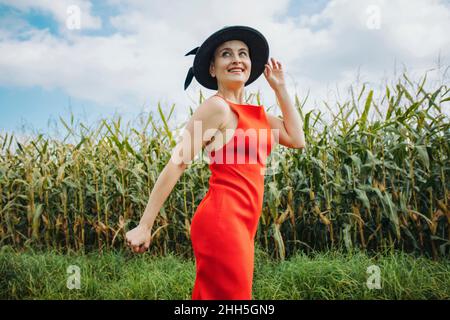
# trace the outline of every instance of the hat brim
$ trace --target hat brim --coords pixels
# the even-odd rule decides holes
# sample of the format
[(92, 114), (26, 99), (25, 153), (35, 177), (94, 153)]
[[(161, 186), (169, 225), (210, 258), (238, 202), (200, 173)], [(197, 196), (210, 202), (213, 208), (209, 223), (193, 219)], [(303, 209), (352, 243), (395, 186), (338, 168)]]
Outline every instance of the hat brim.
[(266, 38), (258, 31), (250, 27), (244, 26), (231, 26), (219, 30), (206, 39), (196, 52), (193, 67), (194, 76), (201, 85), (212, 90), (217, 90), (218, 86), (216, 78), (212, 77), (209, 72), (210, 62), (217, 47), (224, 42), (232, 40), (242, 40), (248, 47), (252, 66), (250, 76), (245, 85), (246, 86), (253, 82), (264, 72), (265, 64), (268, 63), (269, 53), (269, 47)]

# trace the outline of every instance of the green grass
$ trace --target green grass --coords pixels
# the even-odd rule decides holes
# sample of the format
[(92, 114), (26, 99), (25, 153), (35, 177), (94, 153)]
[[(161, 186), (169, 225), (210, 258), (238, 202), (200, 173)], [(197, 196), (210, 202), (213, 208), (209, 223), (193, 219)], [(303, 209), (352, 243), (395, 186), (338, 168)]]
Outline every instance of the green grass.
[[(3, 247), (0, 251), (0, 299), (7, 299), (190, 299), (191, 291), (195, 277), (195, 261), (182, 259), (175, 255), (169, 255), (165, 257), (154, 257), (149, 254), (135, 255), (130, 252), (106, 252), (102, 254), (89, 253), (84, 255), (79, 253), (65, 254), (54, 252), (37, 252), (33, 251), (17, 252), (9, 247)], [(380, 254), (372, 257), (360, 252), (352, 253), (333, 252), (308, 255), (298, 254), (282, 262), (272, 260), (262, 251), (258, 249), (256, 253), (253, 295), (253, 299), (450, 299), (450, 260), (433, 261), (423, 257), (416, 257), (400, 252)], [(367, 277), (367, 267), (375, 264), (381, 269), (381, 289), (368, 289), (366, 285)], [(66, 287), (68, 265), (78, 265), (81, 271), (81, 288), (70, 290)]]

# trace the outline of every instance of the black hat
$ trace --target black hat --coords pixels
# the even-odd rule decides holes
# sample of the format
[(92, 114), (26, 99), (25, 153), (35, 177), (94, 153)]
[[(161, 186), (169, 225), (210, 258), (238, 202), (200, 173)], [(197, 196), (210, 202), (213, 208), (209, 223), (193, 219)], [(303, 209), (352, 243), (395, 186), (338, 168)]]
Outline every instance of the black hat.
[(200, 84), (209, 89), (218, 90), (217, 78), (211, 76), (209, 72), (210, 62), (217, 47), (224, 42), (232, 40), (242, 40), (248, 47), (252, 66), (250, 76), (245, 85), (246, 86), (253, 82), (264, 72), (265, 64), (268, 63), (269, 53), (269, 48), (267, 40), (259, 31), (247, 26), (232, 26), (225, 27), (217, 31), (206, 39), (201, 46), (193, 49), (184, 56), (195, 54), (194, 64), (189, 70), (185, 80), (184, 89), (186, 90), (190, 84), (194, 76)]

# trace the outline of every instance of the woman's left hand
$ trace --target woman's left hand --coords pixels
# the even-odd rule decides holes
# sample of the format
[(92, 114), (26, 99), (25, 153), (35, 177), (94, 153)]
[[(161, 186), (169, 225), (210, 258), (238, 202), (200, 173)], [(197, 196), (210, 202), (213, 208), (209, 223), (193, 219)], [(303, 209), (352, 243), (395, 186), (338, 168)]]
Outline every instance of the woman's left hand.
[(268, 82), (272, 89), (276, 90), (277, 89), (284, 86), (285, 84), (284, 74), (281, 63), (273, 58), (270, 58), (270, 59), (269, 63), (265, 64), (264, 76)]

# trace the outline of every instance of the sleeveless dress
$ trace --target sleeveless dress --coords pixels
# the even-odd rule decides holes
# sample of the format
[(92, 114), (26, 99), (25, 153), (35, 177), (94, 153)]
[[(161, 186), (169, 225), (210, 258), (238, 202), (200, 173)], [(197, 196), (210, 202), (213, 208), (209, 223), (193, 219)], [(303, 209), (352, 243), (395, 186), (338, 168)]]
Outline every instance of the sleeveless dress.
[(254, 240), (262, 208), (264, 189), (264, 181), (266, 165), (266, 159), (271, 152), (273, 141), (269, 124), (263, 106), (235, 104), (220, 96), (226, 101), (231, 109), (238, 117), (238, 125), (231, 139), (217, 150), (211, 150), (208, 154), (210, 171), (209, 188), (205, 196), (197, 207), (191, 222), (191, 240), (195, 258), (196, 272), (195, 282), (192, 292), (192, 300), (251, 300), (254, 265)]

